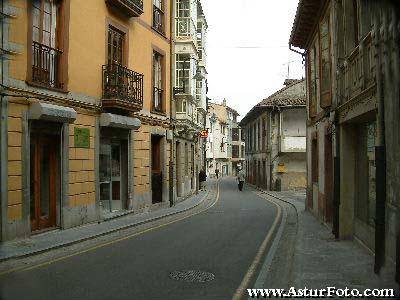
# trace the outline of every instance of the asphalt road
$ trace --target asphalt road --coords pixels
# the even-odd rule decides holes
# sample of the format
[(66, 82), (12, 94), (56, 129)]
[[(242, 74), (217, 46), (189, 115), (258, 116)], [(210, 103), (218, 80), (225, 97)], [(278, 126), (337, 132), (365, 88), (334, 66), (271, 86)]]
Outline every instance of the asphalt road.
[[(47, 299), (128, 299), (132, 300), (165, 299), (177, 300), (182, 299), (231, 299), (236, 290), (241, 283), (258, 250), (274, 221), (277, 211), (275, 206), (257, 195), (246, 187), (242, 193), (238, 191), (236, 182), (231, 177), (220, 181), (220, 198), (218, 203), (207, 211), (143, 234), (30, 270), (13, 273), (0, 277), (0, 300)], [(170, 278), (170, 273), (183, 270), (195, 270), (208, 272), (214, 274), (215, 278), (211, 281), (201, 283), (178, 281)]]

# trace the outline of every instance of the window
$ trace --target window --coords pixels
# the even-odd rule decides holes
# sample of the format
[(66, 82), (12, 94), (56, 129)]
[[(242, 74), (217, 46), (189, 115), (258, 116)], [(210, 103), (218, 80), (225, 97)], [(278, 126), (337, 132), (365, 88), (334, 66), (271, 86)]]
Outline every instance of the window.
[(232, 158), (239, 158), (239, 145), (232, 145)]
[(232, 141), (239, 141), (239, 128), (233, 128), (232, 131)]
[(153, 105), (152, 110), (159, 112), (163, 112), (163, 67), (162, 65), (163, 59), (162, 55), (157, 52), (153, 51), (153, 55)]
[(46, 87), (62, 89), (63, 85), (60, 74), (61, 57), (62, 51), (58, 49), (58, 43), (59, 33), (61, 26), (59, 22), (60, 6), (58, 1), (48, 0), (32, 0), (32, 56), (30, 57), (32, 64), (32, 68), (31, 81)]
[(199, 104), (201, 102), (202, 90), (202, 80), (196, 80), (196, 99)]
[(321, 74), (320, 79), (321, 95), (320, 106), (323, 108), (331, 106), (331, 68), (330, 45), (330, 20), (329, 13), (327, 13), (321, 23), (320, 26), (319, 36), (320, 40), (320, 70)]
[[(314, 117), (316, 114), (317, 91), (317, 69), (316, 65), (317, 55), (316, 46), (314, 45), (311, 49), (308, 56), (309, 82), (308, 80), (309, 86), (309, 114), (310, 118)], [(274, 121), (273, 124), (274, 126)]]
[(113, 26), (109, 26), (108, 31), (108, 65), (117, 65), (122, 66), (124, 63), (124, 54), (125, 38), (125, 34), (114, 27)]
[(165, 32), (164, 25), (164, 15), (163, 4), (163, 0), (153, 0), (153, 28), (158, 32), (162, 34), (166, 33)]
[(177, 0), (176, 3), (176, 10), (177, 14), (176, 25), (177, 31), (176, 33), (178, 37), (189, 37), (191, 36), (193, 27), (191, 23), (192, 21), (190, 15), (190, 4), (189, 0)]
[(191, 68), (190, 61), (190, 56), (187, 54), (177, 54), (176, 57), (176, 86), (181, 88), (185, 87), (185, 89), (184, 93), (188, 93), (187, 92), (189, 85), (190, 72)]

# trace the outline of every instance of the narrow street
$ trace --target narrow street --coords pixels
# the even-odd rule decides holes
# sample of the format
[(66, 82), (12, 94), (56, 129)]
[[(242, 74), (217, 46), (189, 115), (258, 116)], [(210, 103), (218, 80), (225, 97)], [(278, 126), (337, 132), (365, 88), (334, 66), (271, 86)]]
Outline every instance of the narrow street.
[[(15, 299), (175, 299), (231, 299), (247, 272), (272, 225), (277, 214), (277, 209), (273, 204), (258, 196), (253, 191), (246, 187), (242, 193), (238, 191), (236, 181), (231, 177), (220, 180), (220, 190), (218, 202), (208, 210), (180, 221), (115, 243), (29, 270), (13, 273), (0, 277), (0, 300)], [(202, 271), (212, 273), (215, 277), (203, 278), (209, 282), (188, 282), (171, 279), (171, 272), (187, 270)]]

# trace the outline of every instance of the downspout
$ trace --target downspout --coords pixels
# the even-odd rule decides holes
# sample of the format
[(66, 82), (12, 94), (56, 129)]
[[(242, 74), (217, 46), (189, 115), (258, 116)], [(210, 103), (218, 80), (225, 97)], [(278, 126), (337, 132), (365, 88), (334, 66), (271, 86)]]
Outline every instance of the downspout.
[[(4, 241), (6, 237), (5, 225), (7, 222), (7, 199), (8, 173), (7, 163), (8, 159), (8, 126), (7, 122), (8, 108), (8, 100), (7, 96), (1, 96), (0, 107), (0, 241)], [(4, 57), (0, 57), (1, 61), (1, 85), (0, 89), (4, 89)], [(2, 19), (0, 24), (1, 28), (0, 28), (2, 36), (1, 39), (1, 49), (4, 49), (4, 19)], [(4, 0), (1, 0), (1, 13), (5, 12), (4, 11)]]
[(333, 216), (332, 232), (337, 240), (339, 237), (339, 224), (340, 202), (340, 132), (339, 117), (338, 113), (335, 113), (335, 117), (334, 121), (335, 127), (335, 145), (334, 168), (334, 174), (333, 207), (334, 207)]
[(175, 153), (174, 149), (175, 143), (175, 129), (173, 109), (174, 105), (174, 94), (175, 74), (174, 70), (175, 70), (175, 59), (174, 45), (175, 37), (174, 26), (175, 22), (174, 5), (174, 0), (170, 0), (170, 10), (171, 14), (170, 23), (170, 127), (172, 131), (170, 146), (169, 174), (169, 197), (170, 207), (174, 206), (175, 201), (174, 200), (174, 157)]
[[(332, 135), (331, 139), (334, 139), (334, 144), (333, 173), (333, 212), (332, 229), (332, 233), (335, 237), (335, 239), (339, 239), (340, 235), (340, 168), (340, 133), (339, 114), (337, 109), (339, 101), (341, 94), (341, 89), (339, 73), (340, 71), (338, 67), (336, 67), (336, 72), (337, 76), (336, 83), (336, 91), (335, 96), (336, 96), (334, 116), (333, 122), (334, 126), (334, 131)], [(338, 60), (341, 53), (340, 48), (338, 41), (338, 36), (340, 28), (339, 24), (340, 20), (339, 16), (343, 13), (340, 11), (341, 7), (336, 2), (334, 5), (334, 11), (337, 22), (335, 24), (336, 30), (334, 30), (334, 38), (336, 42), (334, 46), (336, 50), (336, 59)]]
[[(400, 38), (399, 33), (400, 25), (398, 17), (398, 13), (394, 8), (392, 11), (392, 26), (393, 34), (394, 68), (394, 78), (395, 82), (400, 82), (400, 51), (399, 46)], [(396, 260), (396, 272), (395, 279), (398, 284), (400, 284), (400, 222), (398, 210), (395, 211), (397, 212), (396, 219)], [(397, 96), (398, 103), (400, 106), (400, 99), (399, 88), (396, 84), (394, 95), (394, 101)]]
[(378, 15), (379, 11), (377, 11), (374, 16), (374, 41), (376, 52), (376, 71), (377, 99), (377, 107), (378, 109), (376, 117), (377, 130), (377, 134), (375, 150), (376, 168), (376, 207), (375, 230), (375, 257), (374, 272), (378, 275), (384, 263), (385, 249), (385, 213), (386, 191), (386, 175), (385, 152), (384, 117), (384, 106), (383, 83), (381, 70), (382, 62), (381, 35), (381, 29), (384, 37), (386, 37), (386, 16), (384, 13), (382, 27), (379, 26), (379, 19)]

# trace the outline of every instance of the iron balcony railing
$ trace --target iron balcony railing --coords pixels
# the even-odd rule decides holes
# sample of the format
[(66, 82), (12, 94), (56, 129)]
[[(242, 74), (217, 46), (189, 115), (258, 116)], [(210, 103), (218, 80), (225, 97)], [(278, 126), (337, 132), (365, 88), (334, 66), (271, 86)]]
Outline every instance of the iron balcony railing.
[(118, 64), (109, 64), (107, 65), (103, 65), (103, 99), (124, 101), (138, 106), (143, 106), (143, 80), (144, 76), (138, 73)]
[(59, 73), (62, 51), (59, 50), (34, 41), (32, 47), (33, 47), (32, 66), (32, 82), (43, 86), (48, 87), (59, 89), (63, 89), (63, 83), (61, 82)]
[(163, 112), (163, 107), (162, 103), (163, 95), (163, 89), (156, 87), (154, 87), (153, 92), (153, 110), (157, 112)]
[(106, 0), (106, 3), (108, 3), (116, 8), (129, 17), (139, 17), (143, 12), (143, 0)]
[(164, 34), (164, 13), (160, 8), (155, 5), (153, 5), (153, 28), (158, 32), (162, 34)]

